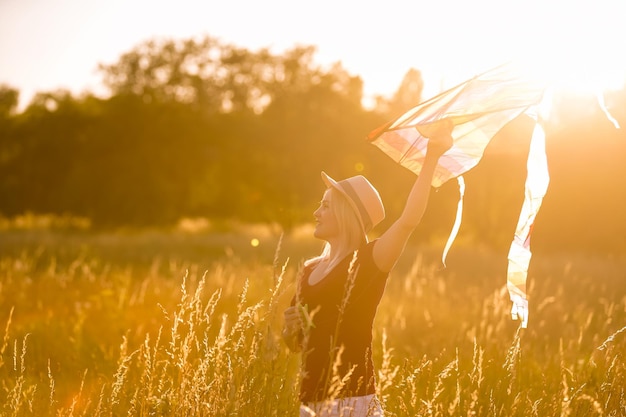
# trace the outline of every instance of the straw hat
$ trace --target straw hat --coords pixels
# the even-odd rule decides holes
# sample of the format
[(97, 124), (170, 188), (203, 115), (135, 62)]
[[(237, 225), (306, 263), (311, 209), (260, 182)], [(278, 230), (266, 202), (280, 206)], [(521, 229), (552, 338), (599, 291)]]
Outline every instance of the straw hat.
[(336, 181), (322, 171), (321, 176), (326, 185), (335, 189), (347, 198), (349, 203), (356, 213), (364, 232), (369, 232), (372, 228), (383, 220), (385, 216), (384, 206), (378, 192), (375, 188), (365, 177), (360, 175), (348, 178), (340, 181)]

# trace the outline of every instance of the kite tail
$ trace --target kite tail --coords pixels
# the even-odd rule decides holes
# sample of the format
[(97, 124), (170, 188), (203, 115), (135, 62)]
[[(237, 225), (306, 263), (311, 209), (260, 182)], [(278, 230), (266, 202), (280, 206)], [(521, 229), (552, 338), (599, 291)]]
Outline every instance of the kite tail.
[(600, 107), (610, 122), (613, 124), (616, 129), (620, 129), (620, 126), (618, 122), (611, 114), (606, 106), (603, 93), (602, 92), (598, 92), (597, 97), (598, 102)]
[(549, 182), (549, 176), (545, 146), (545, 133), (541, 124), (537, 121), (532, 135), (527, 162), (527, 176), (525, 184), (525, 197), (517, 225), (515, 234), (508, 256), (509, 261), (507, 273), (507, 286), (513, 306), (511, 312), (513, 320), (520, 320), (522, 328), (527, 328), (529, 312), (526, 286), (528, 267), (531, 259), (530, 240), (535, 219), (547, 190)]
[(457, 206), (457, 210), (454, 224), (451, 232), (446, 243), (442, 256), (442, 263), (445, 269), (447, 255), (457, 235), (462, 221), (463, 203), (465, 188), (465, 183), (462, 175), (457, 177), (457, 181), (459, 186), (459, 200)]

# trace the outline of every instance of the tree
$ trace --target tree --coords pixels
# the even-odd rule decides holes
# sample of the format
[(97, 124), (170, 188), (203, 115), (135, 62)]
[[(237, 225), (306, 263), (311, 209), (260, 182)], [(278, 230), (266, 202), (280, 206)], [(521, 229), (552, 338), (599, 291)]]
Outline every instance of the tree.
[(377, 110), (388, 116), (389, 118), (397, 116), (407, 111), (418, 104), (422, 101), (422, 95), (424, 84), (422, 76), (420, 71), (412, 68), (407, 71), (403, 78), (399, 87), (391, 99), (387, 100), (381, 97), (377, 98)]
[(0, 85), (0, 118), (5, 119), (15, 112), (16, 109), (19, 102), (19, 91), (10, 87), (6, 85)]
[(255, 52), (224, 43), (214, 38), (208, 36), (198, 39), (176, 40), (150, 40), (122, 55), (117, 63), (110, 65), (101, 65), (100, 69), (103, 74), (104, 82), (113, 95), (131, 94), (140, 97), (146, 102), (176, 102), (189, 104), (211, 113), (220, 113), (249, 110), (259, 113), (268, 102), (268, 89), (287, 76), (278, 63), (281, 58), (271, 55), (266, 48)]

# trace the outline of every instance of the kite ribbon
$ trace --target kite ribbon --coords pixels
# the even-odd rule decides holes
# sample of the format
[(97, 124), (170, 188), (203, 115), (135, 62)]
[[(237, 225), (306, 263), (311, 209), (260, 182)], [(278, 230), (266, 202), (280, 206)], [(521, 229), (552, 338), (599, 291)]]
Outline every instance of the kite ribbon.
[(596, 95), (597, 100), (600, 107), (603, 112), (609, 121), (613, 124), (616, 129), (617, 129), (621, 128), (618, 122), (612, 115), (608, 109), (605, 103), (604, 97), (602, 93), (603, 92), (598, 92)]
[(526, 288), (527, 273), (531, 257), (530, 240), (535, 219), (547, 190), (550, 181), (545, 146), (545, 134), (542, 124), (537, 122), (532, 135), (527, 162), (527, 175), (525, 185), (525, 196), (515, 233), (508, 255), (507, 286), (511, 300), (513, 304), (511, 314), (514, 320), (520, 319), (522, 328), (526, 328), (528, 321), (528, 300)]
[(445, 269), (447, 255), (458, 233), (461, 224), (463, 207), (463, 202), (465, 190), (465, 183), (462, 175), (457, 177), (457, 181), (459, 186), (459, 200), (457, 204), (457, 210), (454, 224), (451, 232), (445, 246), (444, 250), (442, 254), (442, 263)]

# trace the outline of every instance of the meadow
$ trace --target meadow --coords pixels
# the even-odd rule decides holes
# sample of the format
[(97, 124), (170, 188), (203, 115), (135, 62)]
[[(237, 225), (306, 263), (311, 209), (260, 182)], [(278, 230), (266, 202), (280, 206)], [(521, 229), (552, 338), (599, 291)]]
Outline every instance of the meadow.
[[(290, 353), (281, 340), (282, 314), (293, 293), (296, 274), (302, 260), (318, 252), (321, 244), (311, 239), (307, 228), (283, 236), (278, 230), (260, 226), (174, 230), (95, 232), (79, 228), (5, 227), (0, 232), (0, 416), (296, 416), (298, 410), (299, 356)], [(505, 286), (506, 252), (460, 243), (451, 250), (446, 269), (440, 263), (441, 246), (411, 243), (391, 276), (375, 323), (374, 346), (378, 391), (388, 416), (626, 416), (626, 259), (622, 257), (558, 252), (534, 255), (529, 273), (532, 312), (527, 330), (510, 319), (510, 304)]]

